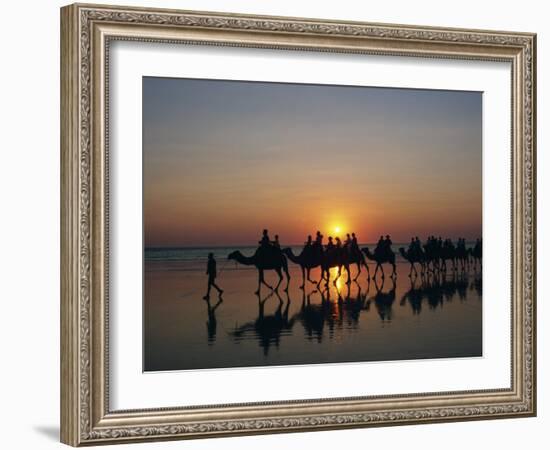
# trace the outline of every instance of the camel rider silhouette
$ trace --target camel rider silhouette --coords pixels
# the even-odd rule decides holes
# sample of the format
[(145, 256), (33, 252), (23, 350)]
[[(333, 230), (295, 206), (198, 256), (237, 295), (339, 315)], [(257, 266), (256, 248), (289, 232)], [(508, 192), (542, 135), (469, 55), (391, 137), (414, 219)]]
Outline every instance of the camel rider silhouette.
[(304, 245), (308, 247), (312, 245), (312, 236), (310, 235), (308, 235), (307, 240)]
[(376, 255), (383, 255), (384, 251), (385, 242), (383, 236), (381, 235), (376, 247), (375, 252)]
[(271, 245), (271, 242), (269, 238), (268, 231), (269, 230), (265, 229), (263, 231), (261, 240), (258, 243), (263, 247), (267, 247)]
[(347, 233), (346, 238), (346, 240), (344, 242), (344, 247), (348, 249), (351, 247), (352, 241), (351, 237), (349, 233)]
[(358, 248), (358, 241), (356, 236), (354, 232), (352, 234), (352, 241), (351, 241), (353, 249), (354, 248)]
[(392, 242), (389, 235), (386, 235), (386, 239), (384, 241), (384, 251), (386, 255), (388, 255), (390, 254), (392, 250), (391, 251)]
[(330, 251), (334, 249), (335, 247), (332, 236), (329, 236), (327, 245), (326, 246), (326, 251)]
[(479, 238), (477, 238), (475, 243), (474, 250), (474, 254), (478, 255), (481, 254), (481, 248), (482, 250), (481, 241)]
[(321, 231), (317, 231), (316, 234), (315, 244), (321, 246), (322, 246), (323, 235), (319, 232)]
[(416, 249), (416, 243), (414, 237), (412, 237), (409, 246), (409, 252), (414, 253)]
[(275, 240), (270, 243), (276, 248), (280, 249), (279, 235), (275, 235)]
[(341, 249), (342, 247), (342, 243), (339, 237), (337, 237), (335, 238), (336, 242), (336, 247), (337, 249)]

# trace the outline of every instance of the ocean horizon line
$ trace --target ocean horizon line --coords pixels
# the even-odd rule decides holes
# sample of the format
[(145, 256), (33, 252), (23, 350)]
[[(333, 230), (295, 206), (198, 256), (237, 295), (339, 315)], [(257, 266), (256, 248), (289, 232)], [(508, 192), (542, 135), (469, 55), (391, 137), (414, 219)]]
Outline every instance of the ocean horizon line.
[[(257, 248), (260, 244), (228, 244), (226, 245), (202, 245), (184, 246), (180, 245), (168, 246), (143, 246), (144, 250), (154, 251), (157, 250), (161, 251), (170, 250), (189, 250), (212, 249), (221, 249), (234, 248), (238, 249), (243, 248)], [(305, 243), (282, 243), (280, 248), (295, 247), (301, 247), (305, 246)], [(377, 242), (359, 242), (358, 246), (368, 246), (377, 245)], [(410, 241), (405, 242), (394, 242), (392, 246), (409, 246)], [(475, 244), (476, 240), (465, 240), (466, 244)]]

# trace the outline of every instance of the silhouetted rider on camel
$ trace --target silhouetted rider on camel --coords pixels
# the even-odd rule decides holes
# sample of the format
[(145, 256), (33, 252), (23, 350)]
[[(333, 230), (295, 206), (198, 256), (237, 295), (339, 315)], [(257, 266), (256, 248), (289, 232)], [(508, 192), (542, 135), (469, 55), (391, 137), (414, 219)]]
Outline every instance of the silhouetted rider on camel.
[(377, 246), (375, 250), (375, 255), (381, 256), (381, 257), (389, 255), (392, 251), (391, 246), (392, 246), (392, 242), (389, 235), (386, 235), (385, 239), (381, 235), (377, 245)]
[(271, 241), (269, 237), (268, 230), (264, 228), (261, 239), (258, 243), (263, 247), (267, 247), (271, 245)]
[(351, 245), (353, 250), (355, 251), (355, 250), (359, 251), (358, 241), (356, 236), (354, 232), (352, 234), (352, 241)]

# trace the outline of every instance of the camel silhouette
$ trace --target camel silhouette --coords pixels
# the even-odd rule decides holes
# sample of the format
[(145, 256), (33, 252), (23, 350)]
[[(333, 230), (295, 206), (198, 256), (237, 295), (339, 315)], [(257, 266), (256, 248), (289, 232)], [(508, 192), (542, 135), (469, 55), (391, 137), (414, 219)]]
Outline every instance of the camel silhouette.
[(402, 247), (400, 247), (399, 250), (400, 255), (407, 261), (410, 263), (410, 270), (408, 276), (411, 277), (413, 270), (416, 277), (418, 274), (415, 264), (419, 264), (421, 269), (421, 275), (424, 275), (425, 269), (425, 256), (422, 250), (420, 249), (417, 251), (411, 250), (410, 248), (406, 250)]
[(333, 282), (335, 286), (341, 275), (342, 267), (345, 268), (348, 276), (346, 284), (351, 284), (352, 280), (351, 278), (350, 265), (355, 264), (357, 267), (357, 274), (353, 281), (356, 281), (361, 272), (361, 264), (366, 267), (368, 275), (368, 279), (370, 279), (370, 271), (365, 259), (360, 251), (349, 251), (345, 248), (337, 248), (330, 250), (323, 253), (322, 262), (322, 278), (326, 280), (326, 285), (328, 285), (330, 280), (330, 269), (337, 267), (338, 271), (337, 276)]
[[(338, 267), (338, 274), (334, 281), (335, 285), (341, 274), (341, 270), (344, 266), (348, 275), (347, 284), (351, 284), (351, 280), (350, 265), (355, 264), (357, 267), (357, 273), (353, 281), (356, 281), (361, 273), (361, 264), (366, 267), (368, 275), (368, 279), (370, 279), (370, 274), (368, 266), (363, 255), (359, 252), (348, 251), (348, 249), (343, 248), (326, 251), (317, 251), (312, 247), (306, 246), (299, 255), (295, 255), (291, 248), (284, 248), (283, 253), (294, 263), (301, 266), (303, 283), (299, 288), (304, 289), (305, 285), (306, 275), (307, 273), (307, 280), (314, 284), (320, 285), (324, 278), (327, 286), (329, 284), (330, 274), (330, 268)], [(321, 267), (321, 279), (318, 283), (310, 278), (310, 274), (311, 268)]]
[(457, 248), (456, 251), (456, 257), (457, 263), (460, 263), (461, 271), (463, 272), (468, 268), (469, 264), (469, 253), (467, 249), (465, 248)]
[(451, 260), (452, 266), (452, 270), (455, 271), (457, 270), (456, 259), (457, 261), (457, 251), (455, 246), (450, 242), (445, 243), (439, 253), (439, 255), (441, 262), (439, 267), (443, 272), (447, 272), (447, 266), (446, 262)]
[(473, 248), (468, 249), (468, 257), (469, 255), (468, 261), (471, 257), (474, 270), (475, 272), (477, 269), (478, 263), (481, 268), (482, 266), (482, 245), (480, 240), (478, 240)]
[(302, 274), (302, 284), (299, 288), (304, 289), (305, 287), (306, 273), (307, 275), (307, 280), (311, 283), (319, 286), (322, 280), (316, 281), (310, 278), (311, 269), (322, 266), (322, 260), (323, 256), (322, 251), (315, 251), (316, 249), (311, 246), (306, 246), (299, 255), (295, 255), (290, 247), (283, 249), (283, 254), (292, 262), (300, 266)]
[(441, 256), (441, 251), (432, 244), (431, 246), (429, 242), (423, 245), (423, 249), (425, 257), (425, 262), (426, 270), (433, 273), (438, 272), (441, 268), (440, 264)]
[[(252, 265), (256, 267), (258, 271), (258, 288), (255, 293), (258, 295), (260, 294), (261, 286), (263, 284), (270, 289), (276, 291), (279, 287), (283, 279), (282, 271), (284, 271), (288, 280), (284, 291), (288, 291), (290, 280), (290, 275), (288, 269), (288, 264), (286, 258), (279, 248), (271, 247), (259, 247), (253, 256), (245, 256), (238, 250), (233, 252), (228, 255), (228, 260), (234, 260), (240, 264), (250, 266)], [(274, 288), (267, 283), (264, 278), (264, 270), (275, 270), (279, 277), (279, 280), (277, 284)]]
[(360, 249), (366, 256), (369, 259), (376, 262), (375, 272), (372, 278), (376, 278), (377, 273), (379, 268), (382, 273), (382, 279), (386, 278), (385, 277), (384, 270), (382, 264), (385, 263), (389, 263), (392, 267), (392, 271), (391, 278), (396, 277), (395, 253), (391, 249), (387, 249), (387, 251), (378, 253), (371, 253), (368, 247), (367, 247)]

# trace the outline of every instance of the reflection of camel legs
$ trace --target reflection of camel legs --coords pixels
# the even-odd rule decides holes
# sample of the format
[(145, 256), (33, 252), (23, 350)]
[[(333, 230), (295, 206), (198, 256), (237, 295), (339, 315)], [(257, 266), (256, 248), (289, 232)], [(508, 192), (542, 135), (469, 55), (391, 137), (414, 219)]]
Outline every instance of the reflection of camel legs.
[(326, 272), (325, 285), (326, 286), (330, 285), (329, 284), (330, 278), (330, 268), (328, 268), (324, 271)]
[[(361, 262), (358, 262), (356, 263), (357, 267), (357, 273), (353, 280), (354, 281), (355, 281), (359, 278), (361, 271)], [(348, 280), (349, 282), (349, 279)]]
[(341, 276), (341, 272), (342, 266), (338, 266), (338, 270), (337, 275), (334, 281), (333, 282), (333, 283), (336, 287), (337, 281), (340, 277)]
[(351, 283), (351, 280), (350, 265), (347, 265), (345, 266), (348, 277), (346, 283), (348, 285), (352, 284)]

